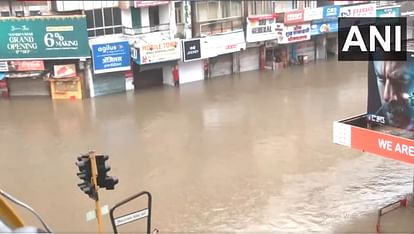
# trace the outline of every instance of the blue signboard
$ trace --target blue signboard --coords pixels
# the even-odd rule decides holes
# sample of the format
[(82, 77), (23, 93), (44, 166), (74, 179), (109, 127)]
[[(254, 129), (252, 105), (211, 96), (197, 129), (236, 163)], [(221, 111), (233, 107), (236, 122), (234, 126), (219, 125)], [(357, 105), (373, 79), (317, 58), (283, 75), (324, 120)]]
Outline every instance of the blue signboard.
[(114, 42), (110, 43), (96, 44), (92, 45), (94, 72), (96, 74), (111, 72), (120, 71), (130, 70), (130, 50), (129, 46), (128, 41), (123, 41), (121, 42)]
[(324, 20), (326, 18), (337, 18), (339, 16), (340, 10), (340, 6), (338, 5), (330, 5), (332, 6), (327, 6), (323, 7), (323, 16)]
[(377, 9), (376, 12), (377, 17), (399, 17), (400, 15), (400, 6), (394, 6), (392, 7), (388, 7), (380, 9)]
[(336, 21), (332, 21), (328, 22), (323, 22), (315, 23), (311, 25), (311, 36), (327, 33), (334, 32), (338, 32), (338, 22)]

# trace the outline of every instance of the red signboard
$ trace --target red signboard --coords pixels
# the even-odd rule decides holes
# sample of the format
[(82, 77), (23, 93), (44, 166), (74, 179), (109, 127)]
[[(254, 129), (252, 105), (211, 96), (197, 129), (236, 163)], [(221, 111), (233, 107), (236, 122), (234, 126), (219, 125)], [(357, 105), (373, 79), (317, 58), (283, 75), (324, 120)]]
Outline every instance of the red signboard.
[(287, 24), (295, 24), (299, 23), (304, 22), (304, 10), (295, 10), (293, 11), (285, 12), (284, 19), (284, 23)]
[(42, 60), (35, 60), (29, 61), (24, 60), (26, 61), (10, 61), (9, 70), (10, 71), (40, 71), (45, 70), (44, 63)]
[(153, 6), (168, 4), (170, 2), (167, 0), (163, 1), (134, 1), (134, 7), (137, 8)]

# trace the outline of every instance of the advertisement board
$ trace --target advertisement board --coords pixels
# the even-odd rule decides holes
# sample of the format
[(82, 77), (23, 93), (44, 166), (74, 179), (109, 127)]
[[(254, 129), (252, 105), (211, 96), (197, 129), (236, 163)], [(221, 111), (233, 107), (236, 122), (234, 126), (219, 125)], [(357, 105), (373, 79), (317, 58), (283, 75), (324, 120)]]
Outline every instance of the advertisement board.
[(276, 22), (277, 15), (275, 14), (271, 14), (267, 15), (260, 15), (252, 17), (247, 17), (247, 21), (246, 40), (248, 42), (256, 42), (276, 39), (277, 35), (275, 34)]
[(334, 32), (338, 32), (338, 22), (336, 21), (331, 21), (327, 22), (317, 22), (312, 24), (311, 27), (311, 36), (327, 33)]
[(0, 18), (0, 49), (0, 60), (21, 60), (26, 59), (37, 60), (63, 58), (82, 58), (89, 57), (88, 39), (86, 21), (86, 16), (56, 16), (34, 17), (26, 17), (22, 18), (6, 17)]
[(333, 19), (337, 18), (340, 14), (340, 6), (336, 5), (330, 5), (332, 6), (327, 6), (323, 7), (323, 18), (326, 19)]
[(45, 70), (44, 61), (40, 60), (25, 60), (23, 61), (9, 61), (8, 71), (41, 71)]
[(136, 60), (137, 63), (142, 64), (147, 64), (167, 61), (181, 59), (181, 54), (180, 56), (181, 50), (180, 41), (178, 38), (173, 40), (169, 40), (156, 43), (150, 43), (143, 45), (139, 47), (139, 59)]
[(370, 61), (368, 68), (368, 104), (367, 106), (368, 120), (376, 123), (409, 130), (414, 132), (414, 55), (412, 52), (408, 52), (407, 57), (407, 61)]
[(378, 8), (376, 11), (377, 17), (399, 17), (400, 15), (400, 6), (394, 6), (390, 7)]
[(183, 54), (184, 52), (183, 60), (185, 61), (189, 61), (201, 59), (201, 50), (200, 39), (195, 39), (193, 40), (187, 40), (183, 41)]
[(323, 14), (324, 10), (322, 7), (317, 7), (319, 8), (308, 8), (304, 10), (304, 21), (306, 21), (319, 20), (323, 18)]
[(370, 4), (366, 4), (349, 6), (342, 6), (340, 9), (340, 17), (376, 17), (376, 4), (374, 3)]
[(304, 10), (291, 10), (293, 11), (289, 11), (285, 12), (284, 19), (284, 24), (293, 24), (302, 23), (304, 20)]
[(285, 25), (283, 31), (282, 35), (278, 38), (278, 43), (281, 44), (285, 44), (297, 42), (310, 40), (311, 36), (311, 26), (308, 22), (308, 24), (294, 25), (290, 26)]
[(128, 41), (121, 41), (119, 42), (105, 43), (97, 44), (93, 44), (92, 47), (93, 63), (94, 73), (98, 74), (110, 72), (130, 70), (130, 50), (129, 46)]

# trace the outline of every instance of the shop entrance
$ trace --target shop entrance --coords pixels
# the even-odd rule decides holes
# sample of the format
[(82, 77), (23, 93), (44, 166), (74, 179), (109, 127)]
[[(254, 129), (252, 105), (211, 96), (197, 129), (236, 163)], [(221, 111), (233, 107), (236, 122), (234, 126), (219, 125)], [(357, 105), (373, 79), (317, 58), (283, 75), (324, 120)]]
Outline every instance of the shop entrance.
[(134, 87), (135, 89), (139, 89), (157, 86), (162, 86), (163, 84), (163, 72), (162, 68), (156, 68), (147, 70), (143, 70), (140, 66), (135, 63), (132, 63), (133, 65)]
[(337, 52), (337, 37), (327, 37), (326, 42), (326, 47), (327, 57), (328, 59), (335, 58), (336, 58)]

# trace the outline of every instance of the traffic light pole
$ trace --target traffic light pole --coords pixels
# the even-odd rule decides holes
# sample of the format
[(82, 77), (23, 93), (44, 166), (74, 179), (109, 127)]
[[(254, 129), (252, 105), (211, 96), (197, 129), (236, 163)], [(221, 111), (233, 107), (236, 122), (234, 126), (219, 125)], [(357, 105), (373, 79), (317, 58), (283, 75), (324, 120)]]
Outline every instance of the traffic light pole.
[(99, 190), (97, 183), (97, 175), (96, 156), (95, 158), (96, 155), (94, 151), (90, 151), (89, 153), (89, 157), (91, 161), (91, 165), (92, 179), (93, 185), (97, 194), (95, 202), (96, 210), (96, 216), (98, 224), (98, 229), (99, 233), (103, 234), (103, 228), (102, 217), (101, 206), (100, 206), (98, 190)]

